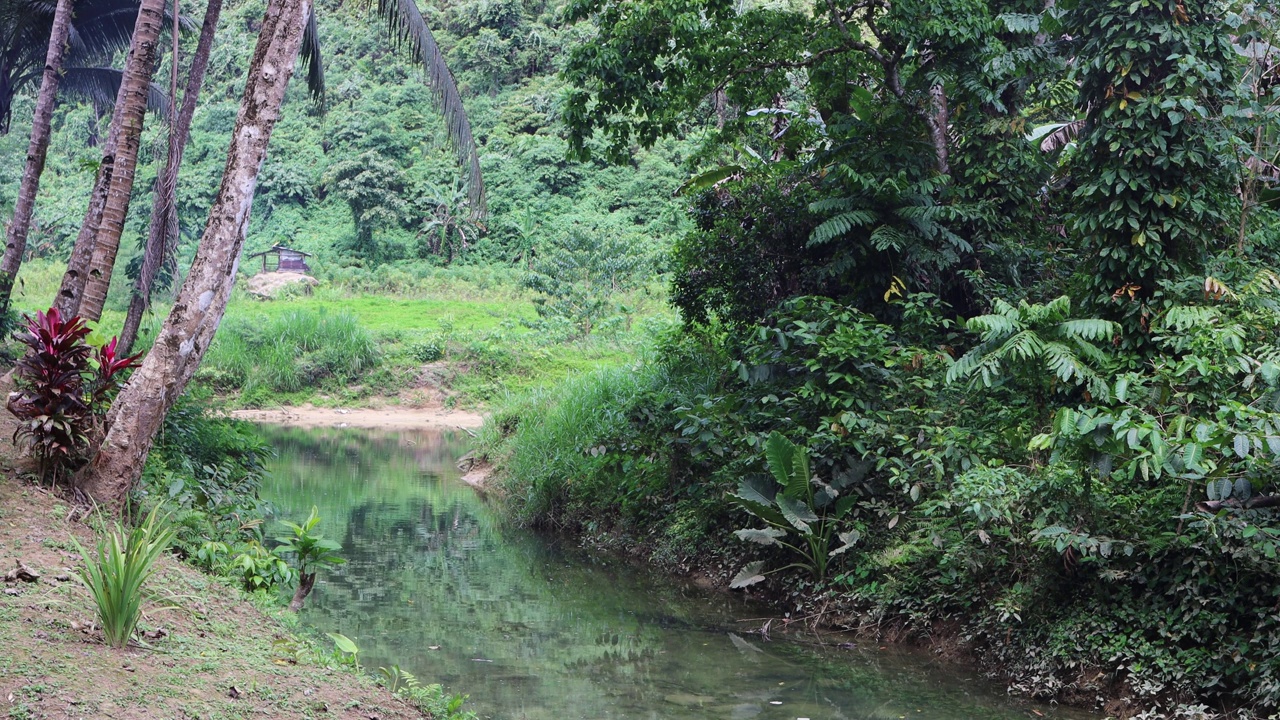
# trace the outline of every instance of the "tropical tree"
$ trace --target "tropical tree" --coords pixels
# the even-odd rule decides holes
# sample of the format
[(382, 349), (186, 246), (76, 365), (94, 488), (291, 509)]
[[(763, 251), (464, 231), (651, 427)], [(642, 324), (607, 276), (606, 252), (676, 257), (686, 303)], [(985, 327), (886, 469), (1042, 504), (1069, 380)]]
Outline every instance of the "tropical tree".
[[(177, 178), (196, 105), (207, 68), (211, 49), (222, 7), (222, 0), (208, 0), (199, 38), (188, 74), (187, 84), (180, 111), (171, 126), (166, 164), (156, 184), (151, 223), (142, 261), (120, 338), (120, 344), (126, 355), (135, 341), (143, 313), (149, 304), (152, 286), (166, 252), (178, 234), (176, 203)], [(171, 95), (176, 102), (176, 92), (178, 65), (177, 43), (175, 38), (172, 68)]]
[[(194, 375), (224, 315), (235, 279), (257, 180), (312, 9), (311, 0), (269, 0), (250, 65), (222, 181), (194, 259), (174, 305), (148, 355), (131, 382), (120, 393), (108, 417), (109, 429), (99, 451), (80, 478), (83, 489), (92, 497), (119, 510), (142, 471), (148, 453), (167, 412)], [(410, 45), (428, 69), (427, 79), (444, 114), (456, 151), (469, 162), (470, 191), (476, 199), (476, 212), (483, 212), (483, 191), (474, 142), (455, 82), (413, 0), (380, 0), (378, 7), (399, 42)]]
[[(71, 31), (64, 43), (66, 52), (60, 86), (63, 93), (74, 93), (108, 105), (116, 97), (122, 76), (121, 70), (101, 66), (119, 51), (129, 47), (139, 5), (137, 0), (71, 0)], [(42, 0), (0, 0), (0, 134), (9, 132), (14, 98), (43, 76), (49, 41), (55, 24), (59, 4)], [(158, 89), (152, 88), (149, 100), (157, 107), (163, 105), (165, 99)]]
[(51, 123), (62, 67), (71, 27), (72, 0), (58, 0), (48, 42), (43, 76), (35, 110), (27, 157), (14, 214), (9, 226), (4, 255), (0, 263), (0, 315), (8, 311), (12, 289), (25, 249), (41, 175), (44, 168), (51, 132)]
[(54, 304), (65, 315), (78, 315), (91, 322), (99, 319), (106, 290), (95, 283), (88, 304), (82, 302), (92, 276), (102, 279), (103, 267), (107, 268), (107, 283), (127, 214), (133, 185), (146, 105), (146, 94), (157, 57), (160, 35), (164, 26), (165, 0), (142, 0), (139, 5), (133, 36), (114, 110), (107, 142), (82, 227), (68, 262), (68, 268)]
[[(60, 87), (78, 91), (102, 102), (114, 97), (120, 86), (120, 72), (109, 68), (64, 68), (65, 61), (110, 54), (128, 44), (130, 34), (122, 22), (137, 14), (136, 4), (101, 0), (91, 3), (60, 0), (49, 13), (49, 4), (25, 0), (0, 0), (0, 31), (9, 42), (0, 52), (0, 132), (7, 132), (11, 116), (13, 95), (31, 81), (39, 69), (43, 73), (33, 123), (26, 164), (0, 267), (0, 312), (7, 310), (14, 281), (23, 258), (49, 142), (55, 98)], [(148, 83), (147, 102), (151, 107), (164, 107), (165, 99)], [(45, 61), (36, 65), (37, 54)], [(41, 31), (47, 34), (40, 40)]]

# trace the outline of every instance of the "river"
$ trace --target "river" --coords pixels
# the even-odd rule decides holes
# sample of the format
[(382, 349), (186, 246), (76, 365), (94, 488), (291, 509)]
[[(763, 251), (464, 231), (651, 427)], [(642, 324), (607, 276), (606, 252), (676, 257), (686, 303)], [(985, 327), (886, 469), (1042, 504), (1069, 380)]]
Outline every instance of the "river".
[(506, 525), (472, 488), (460, 482), (454, 463), (467, 449), (467, 435), (438, 432), (379, 432), (349, 429), (292, 429), (262, 426), (260, 431), (277, 452), (263, 494), (285, 519), (301, 519), (317, 505), (324, 535), (342, 543), (346, 564), (324, 571), (300, 619), (318, 632), (343, 633), (358, 643), (362, 665), (371, 670), (396, 664), (420, 679), (471, 695), (466, 705), (481, 717), (506, 720), (637, 719), (924, 719), (1085, 718), (1094, 716), (1007, 698), (999, 686), (922, 654), (835, 638), (792, 640), (777, 631), (761, 636), (762, 612), (735, 595), (704, 590), (616, 559), (596, 557)]

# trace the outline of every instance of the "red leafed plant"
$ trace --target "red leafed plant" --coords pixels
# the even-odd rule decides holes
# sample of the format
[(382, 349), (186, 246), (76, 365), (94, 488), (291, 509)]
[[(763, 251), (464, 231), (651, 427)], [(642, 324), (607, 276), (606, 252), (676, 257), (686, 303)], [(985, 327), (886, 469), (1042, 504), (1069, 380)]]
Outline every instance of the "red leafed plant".
[(55, 307), (46, 313), (37, 312), (36, 317), (24, 316), (25, 326), (15, 337), (31, 350), (15, 366), (17, 390), (9, 395), (7, 409), (21, 421), (13, 439), (28, 438), (33, 453), (39, 461), (42, 478), (56, 481), (62, 472), (82, 461), (87, 450), (101, 432), (100, 421), (125, 370), (135, 365), (139, 356), (116, 357), (116, 339), (97, 349), (85, 341), (91, 331), (79, 317), (63, 318)]

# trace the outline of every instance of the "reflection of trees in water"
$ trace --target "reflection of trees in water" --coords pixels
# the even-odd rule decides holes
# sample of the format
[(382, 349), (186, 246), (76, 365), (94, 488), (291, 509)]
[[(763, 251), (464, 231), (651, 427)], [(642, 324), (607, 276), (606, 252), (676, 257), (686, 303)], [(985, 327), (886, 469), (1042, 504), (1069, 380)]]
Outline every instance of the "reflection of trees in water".
[(650, 576), (634, 567), (560, 550), (520, 531), (501, 527), (492, 511), (457, 476), (453, 463), (466, 444), (440, 435), (377, 436), (356, 430), (272, 432), (268, 438), (280, 451), (263, 492), (288, 517), (304, 516), (313, 503), (319, 507), (326, 535), (342, 543), (348, 563), (323, 574), (302, 620), (319, 631), (341, 632), (356, 639), (368, 668), (397, 664), (428, 682), (443, 682), (473, 696), (470, 706), (491, 717), (706, 718), (788, 717), (867, 718), (914, 716), (920, 707), (932, 718), (1014, 718), (1023, 714), (947, 676), (955, 669), (883, 652), (826, 651), (782, 642), (768, 644), (742, 632), (735, 640), (726, 632), (745, 629), (735, 619), (759, 615), (735, 600)]

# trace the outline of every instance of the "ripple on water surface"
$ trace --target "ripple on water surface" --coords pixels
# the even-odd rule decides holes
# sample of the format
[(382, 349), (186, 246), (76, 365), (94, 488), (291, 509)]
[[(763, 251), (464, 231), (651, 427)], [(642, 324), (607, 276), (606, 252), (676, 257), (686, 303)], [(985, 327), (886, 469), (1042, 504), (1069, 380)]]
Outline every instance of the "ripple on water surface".
[(846, 649), (759, 638), (759, 612), (730, 595), (697, 589), (630, 565), (564, 550), (534, 535), (505, 526), (459, 477), (453, 462), (467, 450), (467, 436), (438, 432), (382, 433), (350, 429), (293, 429), (262, 427), (262, 434), (278, 451), (263, 493), (285, 519), (302, 517), (316, 504), (325, 535), (342, 543), (348, 563), (323, 572), (301, 620), (318, 631), (343, 633), (357, 641), (366, 668), (397, 665), (421, 679), (471, 695), (467, 705), (483, 718), (561, 720), (576, 718), (776, 720), (859, 719), (1084, 718), (1090, 715), (1019, 703), (1002, 696), (995, 686), (919, 655), (871, 647)]

